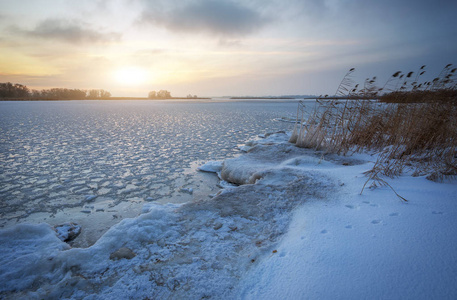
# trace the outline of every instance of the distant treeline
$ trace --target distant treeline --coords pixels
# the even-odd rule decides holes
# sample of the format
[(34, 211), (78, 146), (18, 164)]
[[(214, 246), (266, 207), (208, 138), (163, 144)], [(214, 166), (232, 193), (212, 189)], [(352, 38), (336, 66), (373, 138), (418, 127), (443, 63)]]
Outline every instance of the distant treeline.
[(150, 91), (148, 94), (148, 99), (209, 99), (207, 98), (200, 98), (196, 95), (189, 94), (185, 97), (172, 97), (170, 92), (167, 90), (160, 90), (158, 91)]
[(155, 91), (150, 91), (148, 94), (148, 98), (151, 99), (170, 99), (172, 98), (171, 93), (167, 90), (161, 90), (157, 92)]
[(108, 99), (111, 97), (111, 93), (102, 89), (81, 90), (81, 89), (54, 88), (50, 89), (34, 90), (35, 89), (30, 90), (27, 86), (21, 84), (8, 82), (6, 83), (0, 83), (0, 98), (7, 99), (19, 99), (42, 100), (72, 100), (95, 99)]

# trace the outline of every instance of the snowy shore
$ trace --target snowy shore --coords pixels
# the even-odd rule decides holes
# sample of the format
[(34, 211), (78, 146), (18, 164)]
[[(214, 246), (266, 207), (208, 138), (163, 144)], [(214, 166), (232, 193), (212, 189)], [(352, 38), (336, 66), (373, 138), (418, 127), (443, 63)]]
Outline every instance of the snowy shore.
[(399, 194), (407, 199), (408, 203), (403, 202), (387, 187), (373, 187), (360, 194), (361, 189), (367, 178), (362, 174), (372, 166), (377, 157), (359, 153), (351, 158), (362, 163), (352, 165), (323, 162), (319, 164), (300, 164), (300, 169), (312, 171), (332, 179), (337, 184), (336, 191), (328, 194), (325, 200), (309, 201), (294, 211), (292, 221), (286, 234), (275, 248), (277, 252), (265, 254), (263, 262), (247, 272), (236, 294), (238, 299), (457, 299), (457, 181), (443, 183), (431, 182), (424, 177), (413, 177), (409, 174), (393, 179), (385, 179)]
[(248, 153), (220, 164), (213, 162), (201, 167), (206, 171), (220, 172), (222, 179), (240, 186), (225, 188), (211, 199), (183, 204), (162, 204), (148, 203), (140, 216), (124, 220), (114, 226), (89, 248), (73, 248), (59, 239), (52, 227), (44, 223), (38, 225), (22, 224), (0, 231), (0, 297), (7, 299), (198, 299), (205, 298), (232, 299), (455, 299), (457, 295), (457, 201), (457, 185), (453, 183), (435, 183), (420, 177), (405, 176), (388, 181), (409, 203), (401, 202), (389, 188), (374, 187), (359, 195), (366, 178), (362, 173), (370, 168), (376, 157), (364, 154), (349, 157), (327, 156), (287, 143), (288, 135), (280, 133), (247, 144)]

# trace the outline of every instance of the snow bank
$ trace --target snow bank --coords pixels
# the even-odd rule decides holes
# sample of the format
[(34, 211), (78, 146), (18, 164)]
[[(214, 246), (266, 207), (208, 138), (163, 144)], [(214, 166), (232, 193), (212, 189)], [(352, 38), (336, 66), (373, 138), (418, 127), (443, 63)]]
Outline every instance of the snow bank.
[[(306, 155), (308, 153), (313, 153), (308, 150), (298, 148), (291, 144), (287, 143), (288, 135), (285, 133), (276, 133), (268, 135), (265, 139), (252, 140), (245, 144), (250, 147), (246, 154), (236, 158), (225, 160), (221, 171), (221, 178), (225, 181), (240, 185), (245, 184), (252, 184), (263, 177), (262, 173), (268, 170), (275, 169), (279, 164), (283, 163), (287, 166), (287, 160)], [(275, 147), (270, 146), (275, 145)]]

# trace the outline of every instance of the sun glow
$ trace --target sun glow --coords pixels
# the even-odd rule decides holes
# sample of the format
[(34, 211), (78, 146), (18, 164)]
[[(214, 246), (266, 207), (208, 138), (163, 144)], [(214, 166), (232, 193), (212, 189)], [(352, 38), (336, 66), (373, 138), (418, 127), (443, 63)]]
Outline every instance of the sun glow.
[(118, 69), (115, 73), (115, 77), (118, 82), (122, 84), (129, 85), (136, 85), (141, 84), (146, 82), (148, 78), (148, 74), (146, 70), (138, 67), (125, 67), (127, 68)]

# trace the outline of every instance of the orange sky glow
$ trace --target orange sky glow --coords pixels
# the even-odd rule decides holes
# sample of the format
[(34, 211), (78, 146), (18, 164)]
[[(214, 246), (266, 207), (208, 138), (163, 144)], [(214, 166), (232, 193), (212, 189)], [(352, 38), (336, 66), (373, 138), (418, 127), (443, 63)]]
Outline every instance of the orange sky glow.
[(148, 91), (164, 89), (171, 91), (173, 96), (196, 94), (200, 96), (248, 95), (255, 96), (297, 94), (318, 94), (333, 93), (346, 70), (355, 67), (360, 80), (374, 76), (384, 79), (396, 71), (414, 71), (426, 63), (430, 74), (437, 73), (447, 63), (456, 63), (457, 43), (457, 22), (453, 14), (457, 9), (457, 4), (452, 1), (378, 1), (258, 0), (194, 0), (184, 1), (142, 0), (88, 1), (0, 0), (0, 82), (22, 83), (33, 89), (58, 87), (109, 90), (113, 96), (147, 96)]

